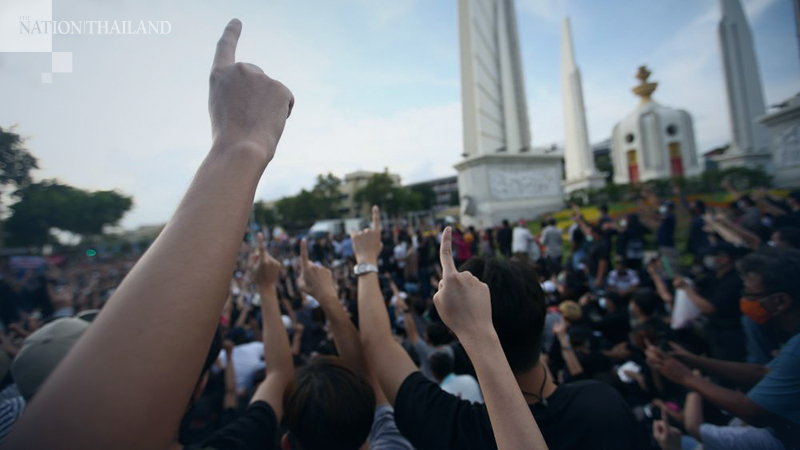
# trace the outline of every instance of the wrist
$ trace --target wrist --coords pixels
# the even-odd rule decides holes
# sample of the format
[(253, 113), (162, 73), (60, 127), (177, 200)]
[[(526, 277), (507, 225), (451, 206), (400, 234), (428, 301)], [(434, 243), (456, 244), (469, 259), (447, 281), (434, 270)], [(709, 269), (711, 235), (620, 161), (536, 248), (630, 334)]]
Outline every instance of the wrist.
[(493, 326), (490, 323), (488, 327), (472, 327), (469, 331), (455, 332), (460, 342), (464, 345), (465, 349), (471, 348), (478, 350), (480, 346), (484, 348), (495, 344), (500, 345), (499, 338)]
[(251, 141), (238, 140), (229, 140), (218, 136), (213, 142), (209, 154), (209, 158), (219, 158), (219, 159), (240, 161), (247, 164), (251, 165), (251, 167), (259, 167), (262, 171), (268, 165), (269, 161), (267, 157), (268, 152)]
[(378, 265), (378, 257), (376, 256), (371, 256), (367, 255), (363, 256), (359, 255), (356, 255), (356, 263), (359, 264), (372, 264), (376, 266)]

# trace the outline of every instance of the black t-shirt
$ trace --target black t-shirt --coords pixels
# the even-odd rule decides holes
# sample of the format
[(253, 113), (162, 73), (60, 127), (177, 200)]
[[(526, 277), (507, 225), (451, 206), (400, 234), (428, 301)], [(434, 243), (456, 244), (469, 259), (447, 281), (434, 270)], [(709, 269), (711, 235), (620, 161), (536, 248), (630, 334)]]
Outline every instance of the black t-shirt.
[(261, 401), (256, 401), (250, 405), (240, 417), (215, 433), (208, 439), (198, 446), (186, 446), (185, 450), (215, 449), (220, 450), (241, 450), (275, 448), (278, 426), (277, 419), (274, 411), (268, 403)]
[(706, 286), (699, 293), (709, 300), (713, 304), (716, 309), (715, 313), (709, 316), (709, 326), (712, 328), (740, 328), (741, 324), (740, 320), (741, 316), (739, 301), (743, 285), (742, 280), (737, 270), (731, 269), (720, 278), (711, 278)]
[(607, 274), (610, 267), (610, 244), (604, 239), (594, 240), (592, 244), (589, 255), (589, 271), (592, 277), (595, 277), (598, 271), (600, 262), (604, 260), (608, 262), (607, 267)]
[[(616, 391), (608, 385), (593, 381), (583, 381), (561, 385), (547, 400), (549, 405), (533, 404), (530, 408), (550, 450), (575, 449), (618, 450), (651, 448), (649, 437), (642, 425), (636, 422), (630, 408)], [(395, 420), (399, 429), (418, 450), (477, 449), (497, 449), (486, 407), (482, 404), (474, 404), (445, 392), (419, 372), (415, 372), (405, 379), (398, 392), (395, 405)]]

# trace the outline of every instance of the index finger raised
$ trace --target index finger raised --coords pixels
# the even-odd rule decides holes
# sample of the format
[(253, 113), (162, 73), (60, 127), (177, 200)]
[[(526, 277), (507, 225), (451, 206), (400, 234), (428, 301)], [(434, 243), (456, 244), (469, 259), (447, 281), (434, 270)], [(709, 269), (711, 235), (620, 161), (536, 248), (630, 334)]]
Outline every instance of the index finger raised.
[(300, 247), (301, 265), (301, 270), (303, 270), (308, 266), (309, 262), (308, 256), (307, 241), (304, 237), (301, 241)]
[(442, 268), (442, 274), (444, 278), (449, 274), (457, 272), (452, 254), (452, 228), (448, 226), (444, 230), (442, 234), (442, 239), (440, 247), (440, 261)]
[(215, 69), (235, 64), (235, 52), (242, 27), (242, 23), (237, 19), (232, 19), (226, 27), (217, 45), (216, 51), (212, 68)]
[(378, 206), (377, 205), (373, 205), (372, 210), (372, 229), (379, 232), (380, 230), (380, 211)]

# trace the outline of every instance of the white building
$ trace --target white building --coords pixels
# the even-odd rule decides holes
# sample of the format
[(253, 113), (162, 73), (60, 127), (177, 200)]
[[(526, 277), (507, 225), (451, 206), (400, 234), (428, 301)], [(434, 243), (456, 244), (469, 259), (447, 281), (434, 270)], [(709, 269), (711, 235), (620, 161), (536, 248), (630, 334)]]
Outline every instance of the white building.
[(522, 72), (519, 42), (513, 0), (458, 0), (464, 153), (464, 159), (455, 165), (458, 175), (462, 222), (480, 227), (492, 226), (506, 219), (530, 218), (563, 207), (563, 196), (561, 186), (561, 158), (556, 155), (547, 155), (531, 148), (531, 137)]
[(581, 73), (575, 61), (571, 30), (569, 18), (565, 18), (563, 23), (562, 36), (561, 67), (561, 82), (564, 111), (565, 137), (564, 153), (566, 174), (566, 179), (563, 183), (563, 188), (567, 194), (577, 190), (589, 188), (599, 188), (605, 186), (605, 177), (596, 170), (589, 139), (582, 88)]
[(771, 143), (774, 166), (773, 180), (775, 185), (779, 187), (800, 187), (800, 96), (796, 96), (778, 106), (777, 110), (756, 119), (758, 123), (767, 127)]
[(637, 76), (641, 84), (633, 88), (633, 92), (641, 98), (641, 102), (632, 113), (616, 124), (612, 132), (611, 147), (614, 169), (614, 183), (619, 184), (633, 183), (661, 178), (696, 175), (700, 170), (697, 159), (695, 139), (692, 119), (688, 112), (663, 106), (652, 100), (651, 96), (657, 87), (657, 83), (648, 82), (649, 72), (645, 66), (640, 66)]
[(769, 146), (769, 137), (765, 126), (755, 121), (756, 118), (764, 115), (766, 111), (761, 79), (750, 26), (739, 0), (720, 0), (722, 16), (718, 30), (726, 88), (732, 138), (731, 147), (716, 159), (721, 169), (742, 166), (754, 168), (761, 167), (768, 172), (772, 172), (772, 157)]

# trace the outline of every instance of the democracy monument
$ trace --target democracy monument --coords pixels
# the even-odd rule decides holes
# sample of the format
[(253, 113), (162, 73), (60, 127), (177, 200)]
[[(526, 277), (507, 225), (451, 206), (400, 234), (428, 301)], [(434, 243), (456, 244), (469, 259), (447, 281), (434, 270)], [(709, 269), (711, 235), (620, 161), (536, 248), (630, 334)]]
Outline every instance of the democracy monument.
[[(563, 208), (565, 195), (576, 191), (603, 187), (609, 175), (599, 172), (595, 166), (586, 118), (580, 70), (576, 62), (569, 17), (563, 21), (561, 51), (561, 88), (564, 111), (564, 137), (563, 154), (532, 146), (514, 0), (458, 0), (461, 88), (462, 93), (463, 157), (456, 164), (462, 223), (479, 227), (495, 226), (502, 221), (534, 217)], [(721, 12), (718, 34), (731, 131), (731, 145), (709, 158), (721, 169), (736, 167), (759, 168), (772, 175), (776, 187), (800, 186), (800, 96), (778, 105), (778, 110), (767, 113), (752, 33), (740, 0), (720, 0)], [(612, 128), (610, 146), (614, 184), (631, 184), (664, 178), (695, 176), (703, 170), (698, 157), (693, 120), (689, 112), (660, 104), (652, 98), (659, 83), (650, 80), (651, 72), (642, 64), (635, 75), (639, 82), (631, 91), (640, 98), (639, 104)]]

